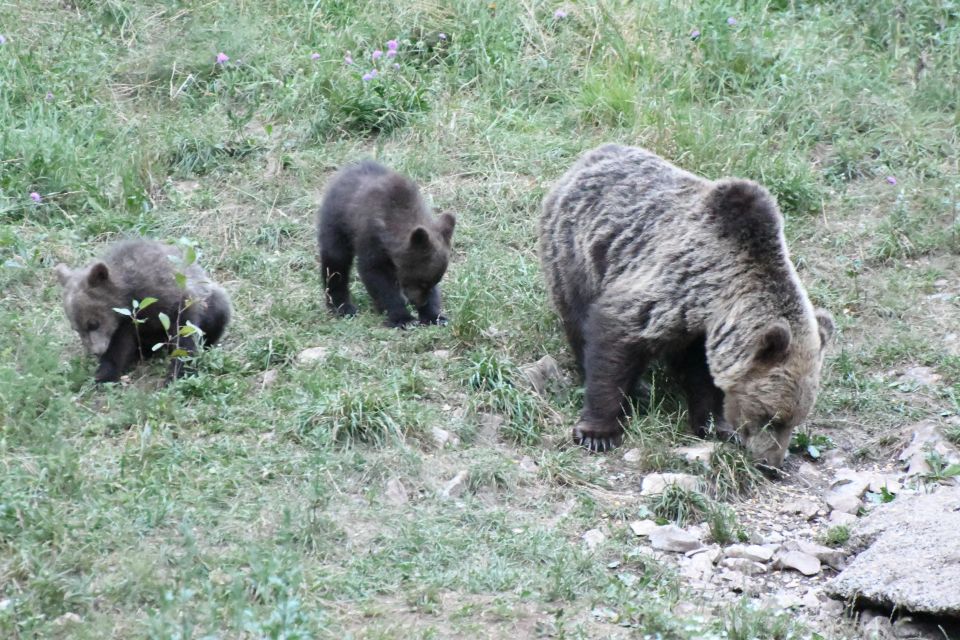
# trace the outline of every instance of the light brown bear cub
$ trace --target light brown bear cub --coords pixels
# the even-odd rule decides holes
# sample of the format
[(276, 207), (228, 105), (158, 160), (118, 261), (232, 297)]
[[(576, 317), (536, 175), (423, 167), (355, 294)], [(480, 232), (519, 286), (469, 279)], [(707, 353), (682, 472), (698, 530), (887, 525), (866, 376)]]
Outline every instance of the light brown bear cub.
[(340, 316), (354, 315), (357, 309), (351, 302), (349, 290), (350, 271), (355, 257), (360, 278), (378, 310), (387, 314), (386, 326), (403, 327), (415, 321), (407, 308), (407, 302), (416, 307), (420, 324), (445, 324), (447, 320), (442, 314), (438, 284), (447, 267), (455, 223), (455, 217), (447, 213), (434, 217), (411, 180), (373, 161), (365, 161), (342, 170), (331, 179), (318, 214), (317, 226), (322, 278), (329, 308)]
[(585, 154), (562, 176), (545, 200), (540, 225), (539, 251), (548, 287), (585, 381), (585, 404), (573, 433), (574, 440), (592, 451), (605, 451), (622, 442), (625, 394), (652, 360), (663, 359), (686, 395), (690, 425), (701, 435), (710, 430), (737, 435), (762, 464), (781, 466), (794, 427), (806, 418), (816, 399), (825, 344), (834, 331), (830, 314), (813, 308), (789, 258), (782, 227), (782, 217), (772, 196), (755, 182), (737, 179), (710, 181), (680, 169), (645, 149), (607, 144)]
[[(73, 269), (59, 263), (54, 270), (63, 289), (63, 304), (70, 323), (80, 337), (86, 351), (100, 359), (94, 378), (98, 382), (116, 382), (139, 359), (152, 356), (156, 344), (175, 345), (190, 355), (196, 352), (197, 342), (194, 335), (178, 336), (179, 330), (189, 322), (199, 328), (205, 345), (212, 345), (219, 340), (231, 317), (230, 303), (226, 292), (209, 278), (198, 264), (188, 264), (182, 270), (176, 265), (184, 256), (179, 248), (150, 240), (139, 239), (119, 242), (111, 247), (103, 258), (85, 267)], [(137, 313), (138, 322), (114, 309), (131, 309), (133, 299), (140, 302), (155, 297), (155, 302)], [(172, 358), (167, 381), (183, 375), (183, 364), (180, 358)], [(170, 328), (163, 327), (161, 313), (166, 315)], [(185, 276), (185, 282), (177, 283), (177, 272)]]

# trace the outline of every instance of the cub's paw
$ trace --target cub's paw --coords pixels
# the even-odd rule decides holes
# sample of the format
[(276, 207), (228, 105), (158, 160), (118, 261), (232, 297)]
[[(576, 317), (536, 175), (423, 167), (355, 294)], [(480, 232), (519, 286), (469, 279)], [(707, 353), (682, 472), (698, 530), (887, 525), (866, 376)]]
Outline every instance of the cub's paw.
[(612, 450), (620, 446), (623, 440), (623, 430), (618, 424), (611, 426), (605, 426), (581, 420), (573, 429), (573, 437), (574, 443), (585, 448), (590, 451), (598, 453)]
[(415, 324), (417, 320), (408, 314), (407, 316), (402, 316), (395, 318), (388, 318), (384, 323), (385, 326), (389, 328), (406, 329)]
[(106, 383), (119, 382), (120, 378), (120, 373), (115, 366), (109, 363), (101, 363), (98, 367), (94, 375), (95, 382), (100, 383)]
[(420, 324), (426, 326), (432, 325), (439, 326), (446, 326), (449, 322), (448, 318), (442, 314), (435, 317), (428, 317), (422, 316), (418, 319)]
[(340, 305), (334, 309), (334, 313), (339, 317), (351, 317), (357, 315), (357, 307), (351, 303), (345, 303)]

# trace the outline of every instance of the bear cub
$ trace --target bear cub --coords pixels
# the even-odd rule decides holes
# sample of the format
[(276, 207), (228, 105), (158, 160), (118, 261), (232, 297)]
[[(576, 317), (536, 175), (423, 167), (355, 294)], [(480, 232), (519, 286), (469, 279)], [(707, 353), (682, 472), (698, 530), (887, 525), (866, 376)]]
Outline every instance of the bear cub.
[(652, 153), (636, 147), (605, 145), (584, 154), (558, 181), (544, 201), (540, 225), (539, 252), (547, 284), (585, 382), (585, 405), (573, 432), (574, 441), (593, 451), (605, 451), (622, 442), (626, 395), (652, 360), (663, 361), (686, 396), (690, 426), (701, 435), (714, 431), (745, 444), (759, 462), (776, 468), (782, 464), (794, 427), (807, 417), (816, 399), (825, 346), (834, 329), (828, 312), (814, 309), (791, 263), (783, 232), (783, 218), (773, 197), (760, 185), (744, 179), (707, 180), (683, 170)]
[(415, 321), (407, 307), (408, 302), (416, 307), (420, 324), (445, 324), (438, 285), (447, 268), (455, 222), (454, 216), (447, 213), (434, 217), (413, 181), (373, 161), (368, 160), (342, 169), (331, 179), (319, 210), (317, 224), (322, 279), (328, 307), (337, 315), (350, 316), (356, 313), (349, 291), (350, 272), (355, 256), (359, 276), (379, 313), (387, 313), (386, 326), (402, 328)]
[[(155, 354), (154, 344), (174, 345), (188, 354), (196, 353), (198, 336), (206, 346), (216, 344), (231, 318), (230, 301), (225, 291), (210, 279), (201, 267), (194, 263), (181, 270), (177, 265), (184, 257), (180, 248), (145, 239), (120, 241), (111, 246), (104, 257), (85, 267), (73, 269), (59, 263), (54, 269), (63, 290), (63, 305), (72, 327), (79, 335), (86, 352), (100, 358), (94, 379), (98, 382), (115, 382), (138, 361)], [(114, 309), (130, 309), (133, 300), (142, 301), (155, 297), (155, 302), (136, 312), (138, 322)], [(184, 374), (184, 367), (180, 358), (172, 358), (167, 383)], [(202, 334), (177, 337), (179, 331), (188, 321), (199, 328)], [(178, 285), (176, 273), (185, 275), (185, 286)], [(170, 328), (164, 328), (161, 313), (166, 315)]]

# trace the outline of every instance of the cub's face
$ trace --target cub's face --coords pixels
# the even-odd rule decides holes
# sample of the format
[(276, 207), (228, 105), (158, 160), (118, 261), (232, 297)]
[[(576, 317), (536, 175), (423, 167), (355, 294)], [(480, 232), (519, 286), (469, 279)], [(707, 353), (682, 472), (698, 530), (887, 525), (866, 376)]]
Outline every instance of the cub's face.
[(833, 331), (833, 321), (826, 312), (816, 311), (817, 325), (803, 335), (793, 336), (789, 326), (783, 320), (772, 323), (760, 339), (750, 371), (730, 388), (724, 390), (724, 419), (737, 430), (741, 440), (759, 463), (773, 467), (781, 467), (788, 448), (794, 428), (805, 420), (812, 409), (817, 396), (825, 347)]
[(417, 307), (425, 305), (432, 289), (439, 283), (445, 273), (448, 262), (453, 230), (455, 225), (455, 218), (449, 214), (441, 214), (432, 229), (421, 225), (413, 230), (405, 247), (396, 258), (397, 274), (402, 293), (410, 303)]
[(73, 270), (62, 264), (55, 268), (58, 279), (63, 288), (63, 303), (66, 314), (73, 328), (78, 334), (85, 350), (89, 354), (100, 356), (106, 352), (111, 339), (119, 324), (121, 316), (113, 311), (116, 288), (110, 279), (109, 271), (105, 263), (99, 262), (88, 267)]

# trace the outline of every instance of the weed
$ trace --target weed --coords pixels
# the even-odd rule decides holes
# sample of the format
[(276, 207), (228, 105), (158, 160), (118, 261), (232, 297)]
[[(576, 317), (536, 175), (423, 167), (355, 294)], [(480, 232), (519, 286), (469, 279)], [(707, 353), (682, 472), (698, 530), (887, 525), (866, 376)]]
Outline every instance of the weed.
[(763, 475), (745, 450), (739, 447), (721, 442), (712, 452), (709, 465), (712, 470), (713, 488), (714, 495), (721, 500), (725, 500), (753, 495), (766, 481)]
[(689, 489), (677, 484), (668, 484), (663, 491), (648, 502), (648, 508), (657, 517), (674, 523), (679, 526), (702, 521), (710, 509), (709, 499), (698, 491)]
[(823, 535), (822, 541), (824, 545), (832, 547), (839, 547), (844, 545), (850, 540), (850, 531), (848, 527), (844, 525), (838, 525), (829, 528)]
[(537, 444), (549, 418), (549, 411), (542, 399), (523, 385), (517, 385), (514, 381), (519, 379), (520, 372), (514, 365), (491, 353), (482, 353), (471, 360), (466, 383), (474, 393), (474, 407), (478, 410), (488, 410), (504, 415), (505, 423), (499, 432), (509, 439), (520, 444)]
[(720, 625), (720, 629), (725, 633), (725, 637), (731, 640), (751, 640), (755, 638), (763, 638), (771, 640), (798, 640), (805, 637), (805, 631), (790, 615), (773, 612), (755, 607), (749, 600), (743, 599), (735, 606), (728, 608)]
[(800, 430), (793, 433), (789, 449), (793, 453), (802, 454), (813, 460), (819, 459), (823, 450), (828, 450), (835, 447), (835, 445), (831, 438), (822, 434), (813, 434), (804, 430)]

